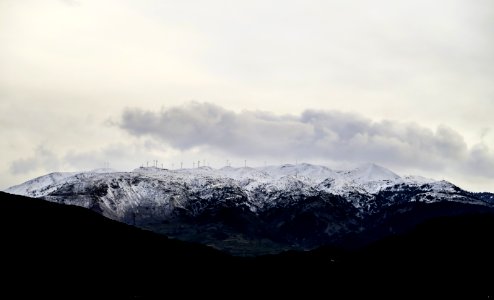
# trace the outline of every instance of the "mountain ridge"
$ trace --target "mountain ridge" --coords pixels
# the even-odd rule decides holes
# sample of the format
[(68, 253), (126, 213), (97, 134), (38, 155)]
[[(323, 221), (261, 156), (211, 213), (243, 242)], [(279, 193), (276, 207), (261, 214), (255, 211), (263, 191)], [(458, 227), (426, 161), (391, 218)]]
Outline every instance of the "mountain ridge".
[[(198, 242), (238, 255), (256, 255), (280, 252), (286, 250), (306, 250), (329, 244), (342, 247), (363, 246), (354, 240), (373, 242), (364, 236), (373, 236), (375, 240), (393, 233), (398, 229), (405, 231), (428, 218), (439, 216), (458, 215), (463, 211), (494, 211), (494, 194), (467, 192), (449, 182), (431, 180), (415, 177), (401, 177), (391, 171), (379, 166), (371, 164), (349, 171), (335, 171), (326, 167), (307, 164), (287, 165), (257, 168), (239, 168), (225, 167), (217, 170), (207, 167), (192, 169), (170, 170), (155, 168), (139, 168), (131, 172), (91, 172), (71, 174), (56, 173), (37, 178), (6, 190), (11, 193), (16, 193), (64, 204), (82, 206), (102, 214), (109, 218), (184, 240)], [(401, 216), (408, 221), (398, 225)]]

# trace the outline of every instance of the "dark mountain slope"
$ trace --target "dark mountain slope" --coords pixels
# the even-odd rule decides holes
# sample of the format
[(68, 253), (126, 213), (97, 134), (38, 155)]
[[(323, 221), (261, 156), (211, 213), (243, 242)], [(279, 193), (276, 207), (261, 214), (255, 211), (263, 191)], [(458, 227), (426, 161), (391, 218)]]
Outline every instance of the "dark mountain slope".
[(396, 294), (397, 296), (411, 293), (425, 297), (428, 291), (432, 291), (439, 296), (450, 295), (456, 296), (467, 295), (471, 298), (491, 298), (494, 294), (494, 214), (478, 213), (466, 214), (432, 219), (418, 225), (411, 232), (383, 239), (355, 253), (349, 263), (361, 270), (361, 276), (366, 277), (376, 276), (376, 269), (382, 274), (375, 279), (378, 283), (400, 288), (401, 293)]
[(232, 257), (205, 246), (168, 239), (162, 236), (107, 219), (84, 208), (61, 205), (40, 200), (0, 193), (0, 229), (2, 246), (1, 263), (1, 292), (7, 294), (14, 293), (14, 299), (27, 294), (56, 296), (74, 298), (82, 295), (90, 299), (103, 296), (110, 298), (153, 296), (164, 299), (170, 298), (177, 293), (182, 297), (193, 295), (235, 298), (242, 296), (298, 296), (308, 297), (322, 295), (326, 298), (353, 298), (357, 296), (382, 295), (400, 298), (411, 295), (423, 297), (428, 295), (447, 296), (467, 295), (470, 299), (477, 298), (484, 299), (493, 294), (494, 246), (494, 216), (490, 214), (473, 214), (433, 219), (419, 225), (413, 231), (382, 240), (368, 247), (351, 252), (324, 247), (310, 252), (291, 252), (254, 258)]
[(0, 209), (2, 213), (0, 221), (2, 252), (2, 278), (8, 278), (6, 286), (21, 285), (18, 291), (31, 293), (42, 292), (54, 293), (61, 292), (97, 294), (101, 291), (109, 293), (132, 295), (154, 291), (179, 283), (185, 278), (190, 282), (201, 282), (201, 278), (209, 276), (211, 271), (218, 263), (227, 269), (229, 256), (206, 246), (178, 241), (105, 218), (96, 213), (80, 207), (61, 205), (40, 200), (0, 193)]

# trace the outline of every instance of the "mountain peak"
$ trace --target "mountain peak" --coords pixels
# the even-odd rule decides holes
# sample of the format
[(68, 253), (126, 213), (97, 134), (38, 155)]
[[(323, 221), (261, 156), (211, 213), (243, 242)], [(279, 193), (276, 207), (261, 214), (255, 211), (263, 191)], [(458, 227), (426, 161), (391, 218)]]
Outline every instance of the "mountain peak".
[(350, 173), (354, 179), (365, 181), (379, 181), (388, 180), (392, 181), (400, 178), (400, 176), (388, 169), (378, 165), (374, 163), (367, 163), (351, 171)]

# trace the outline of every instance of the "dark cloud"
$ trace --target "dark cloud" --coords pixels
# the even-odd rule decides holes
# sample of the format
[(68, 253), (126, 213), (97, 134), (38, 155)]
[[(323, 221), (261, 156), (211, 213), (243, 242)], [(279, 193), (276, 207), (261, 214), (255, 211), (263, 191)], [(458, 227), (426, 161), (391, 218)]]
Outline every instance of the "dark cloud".
[(467, 161), (464, 165), (465, 171), (470, 174), (481, 174), (485, 176), (494, 178), (494, 152), (490, 149), (484, 144), (478, 144), (471, 148), (470, 154)]
[[(300, 115), (286, 115), (280, 116), (265, 112), (245, 111), (238, 113), (208, 103), (190, 103), (184, 106), (168, 108), (158, 112), (129, 109), (123, 113), (120, 127), (135, 136), (150, 136), (163, 141), (174, 148), (185, 150), (198, 147), (244, 157), (263, 157), (311, 159), (354, 162), (371, 161), (381, 163), (391, 167), (408, 167), (435, 170), (453, 166), (459, 167), (464, 170), (473, 165), (489, 166), (494, 164), (494, 157), (486, 146), (469, 149), (461, 134), (443, 125), (433, 130), (415, 123), (406, 123), (387, 120), (376, 122), (360, 115), (335, 111), (306, 110)], [(480, 168), (484, 175), (491, 176), (488, 168)]]

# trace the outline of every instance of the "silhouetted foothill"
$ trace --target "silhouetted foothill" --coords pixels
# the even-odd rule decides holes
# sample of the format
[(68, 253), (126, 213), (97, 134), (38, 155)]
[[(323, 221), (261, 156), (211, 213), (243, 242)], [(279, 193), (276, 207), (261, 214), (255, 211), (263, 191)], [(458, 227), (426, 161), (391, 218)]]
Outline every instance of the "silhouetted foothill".
[(435, 218), (420, 224), (407, 233), (386, 238), (365, 247), (350, 251), (327, 247), (301, 252), (292, 251), (279, 254), (255, 257), (234, 257), (202, 245), (180, 241), (107, 219), (84, 208), (62, 205), (0, 192), (0, 204), (3, 215), (0, 221), (2, 244), (2, 292), (7, 295), (13, 291), (18, 295), (30, 294), (72, 297), (82, 296), (168, 297), (171, 289), (179, 289), (182, 295), (194, 295), (199, 289), (203, 295), (229, 296), (230, 289), (245, 290), (245, 295), (254, 295), (263, 291), (280, 295), (302, 294), (308, 296), (323, 292), (327, 296), (353, 297), (359, 295), (421, 295), (425, 293), (444, 296), (466, 294), (471, 298), (484, 297), (492, 292), (491, 273), (494, 267), (494, 215), (470, 213), (459, 216)]

